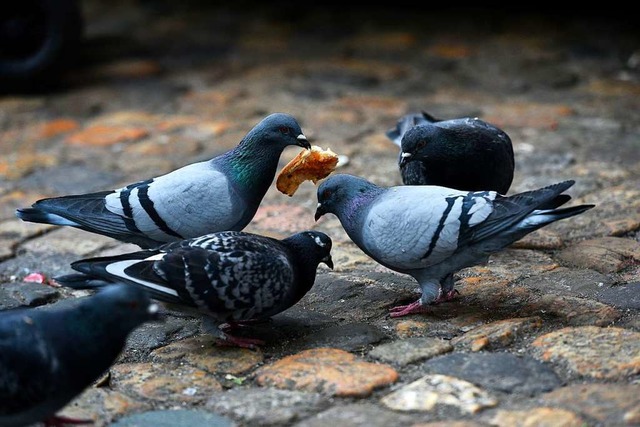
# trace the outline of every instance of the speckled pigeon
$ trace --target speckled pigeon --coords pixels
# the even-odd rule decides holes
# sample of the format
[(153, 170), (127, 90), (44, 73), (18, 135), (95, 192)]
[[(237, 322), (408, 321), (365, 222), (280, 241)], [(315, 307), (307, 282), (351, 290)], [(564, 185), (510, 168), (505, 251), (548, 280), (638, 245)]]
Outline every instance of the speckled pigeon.
[(57, 416), (55, 414), (99, 378), (115, 361), (123, 349), (129, 333), (144, 322), (157, 319), (157, 304), (152, 303), (146, 291), (121, 284), (112, 284), (91, 297), (84, 297), (68, 307), (17, 308), (0, 312), (0, 425), (6, 427), (31, 425), (41, 421), (48, 425), (60, 425), (68, 423), (86, 423), (91, 420), (78, 420)]
[(248, 347), (261, 344), (261, 340), (230, 335), (226, 330), (244, 322), (266, 319), (289, 308), (301, 299), (311, 288), (315, 281), (317, 267), (321, 262), (333, 269), (330, 251), (333, 242), (326, 234), (314, 231), (303, 231), (281, 240), (242, 231), (229, 231), (216, 233), (164, 245), (154, 250), (146, 250), (115, 256), (81, 260), (72, 263), (72, 269), (82, 272), (54, 278), (59, 284), (76, 288), (88, 288), (101, 285), (101, 281), (121, 281), (150, 290), (153, 298), (190, 311), (196, 310), (205, 315), (205, 329), (219, 339), (220, 343)]
[(210, 160), (191, 164), (161, 176), (132, 184), (116, 190), (44, 199), (36, 202), (32, 207), (17, 210), (17, 216), (25, 221), (45, 223), (73, 227), (136, 244), (143, 248), (152, 248), (164, 243), (195, 237), (218, 231), (241, 230), (251, 221), (275, 176), (280, 156), (285, 147), (295, 145), (310, 149), (310, 145), (296, 120), (288, 114), (276, 113), (268, 116), (258, 123), (240, 142), (235, 148)]
[(398, 161), (403, 183), (407, 185), (435, 185), (467, 191), (495, 191), (501, 194), (507, 194), (513, 180), (515, 163), (511, 139), (504, 131), (478, 118), (459, 118), (447, 120), (441, 120), (424, 112), (408, 114), (400, 118), (394, 128), (387, 131), (386, 135), (401, 148)]
[(558, 220), (580, 214), (594, 206), (588, 205), (560, 208), (571, 197), (562, 193), (575, 183), (571, 180), (507, 197), (492, 191), (467, 192), (438, 186), (405, 186), (381, 187), (360, 177), (346, 174), (337, 174), (329, 177), (320, 184), (317, 191), (318, 205), (315, 216), (317, 220), (327, 212), (337, 216), (350, 239), (372, 259), (392, 270), (412, 276), (419, 283), (422, 293), (420, 299), (411, 304), (392, 309), (392, 317), (425, 311), (428, 304), (454, 298), (453, 273), (463, 268), (485, 263), (490, 255), (504, 248), (532, 231)]

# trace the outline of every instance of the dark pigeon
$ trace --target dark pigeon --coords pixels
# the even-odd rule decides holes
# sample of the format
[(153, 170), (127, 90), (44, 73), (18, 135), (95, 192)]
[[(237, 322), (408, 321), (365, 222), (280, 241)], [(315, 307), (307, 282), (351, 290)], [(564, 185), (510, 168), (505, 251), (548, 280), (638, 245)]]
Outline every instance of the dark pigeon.
[(75, 262), (70, 266), (83, 274), (72, 274), (55, 278), (58, 283), (75, 288), (99, 287), (106, 282), (122, 281), (148, 290), (155, 299), (189, 311), (195, 310), (204, 315), (206, 329), (224, 344), (251, 347), (263, 343), (259, 340), (234, 336), (226, 332), (231, 327), (247, 322), (266, 319), (289, 308), (301, 299), (313, 286), (318, 265), (322, 262), (333, 269), (330, 253), (332, 241), (326, 234), (314, 231), (300, 232), (282, 240), (240, 231), (227, 231), (164, 245), (154, 250), (138, 251), (117, 256), (87, 259)]
[(395, 128), (388, 130), (386, 134), (401, 150), (398, 161), (402, 180), (405, 185), (436, 185), (466, 191), (495, 191), (503, 195), (507, 193), (513, 181), (515, 164), (514, 155), (511, 139), (504, 131), (478, 118), (459, 118), (447, 120), (441, 120), (423, 112), (407, 114), (399, 119)]
[(90, 420), (77, 420), (56, 416), (58, 412), (108, 370), (123, 350), (129, 333), (144, 322), (156, 319), (158, 306), (152, 303), (146, 291), (121, 284), (112, 284), (92, 296), (83, 298), (70, 307), (18, 308), (0, 312), (0, 425), (5, 427), (24, 426), (40, 422), (50, 425), (88, 423)]
[(136, 244), (143, 248), (153, 248), (164, 243), (181, 240), (219, 231), (242, 230), (253, 218), (276, 173), (280, 155), (287, 146), (299, 146), (310, 149), (310, 145), (296, 120), (288, 114), (276, 113), (268, 116), (256, 125), (240, 142), (237, 147), (208, 161), (191, 164), (164, 175), (132, 184), (120, 189), (87, 194), (73, 195), (39, 200), (29, 208), (17, 209), (16, 216), (25, 221), (75, 227), (83, 230), (108, 236), (122, 241)]
[(583, 205), (561, 208), (571, 197), (562, 193), (575, 183), (571, 180), (507, 197), (492, 191), (467, 192), (438, 186), (408, 186), (380, 187), (360, 177), (344, 174), (329, 176), (317, 189), (318, 204), (316, 220), (328, 212), (336, 215), (352, 241), (371, 258), (388, 268), (414, 277), (420, 285), (422, 296), (412, 304), (392, 309), (392, 317), (425, 311), (428, 304), (453, 298), (455, 292), (453, 274), (463, 268), (487, 262), (489, 256), (537, 229), (558, 220), (583, 213), (595, 205)]

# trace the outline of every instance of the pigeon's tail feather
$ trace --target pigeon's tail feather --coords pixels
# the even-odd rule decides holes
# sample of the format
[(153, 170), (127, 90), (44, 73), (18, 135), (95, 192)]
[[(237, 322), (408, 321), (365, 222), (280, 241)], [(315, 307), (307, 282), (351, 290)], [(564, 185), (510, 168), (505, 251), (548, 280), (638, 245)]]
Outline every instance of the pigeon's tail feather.
[(401, 147), (401, 141), (407, 131), (416, 126), (440, 121), (427, 113), (423, 111), (419, 113), (412, 113), (402, 116), (397, 122), (395, 128), (390, 129), (386, 132), (386, 136), (399, 147)]
[(528, 233), (553, 222), (566, 218), (580, 214), (596, 206), (592, 204), (585, 204), (572, 207), (557, 209), (536, 210), (519, 223), (517, 228), (522, 230)]
[(162, 243), (147, 237), (135, 227), (134, 221), (107, 210), (105, 203), (105, 197), (114, 191), (103, 191), (81, 195), (73, 195), (43, 199), (36, 202), (29, 208), (24, 208), (16, 210), (16, 216), (24, 221), (74, 227), (86, 231), (107, 236), (121, 241), (133, 243), (145, 248), (153, 248)]
[(485, 246), (485, 250), (492, 252), (503, 248), (522, 238), (532, 232), (553, 222), (580, 214), (596, 206), (592, 204), (585, 204), (576, 206), (559, 209), (535, 210), (515, 225), (511, 229), (492, 239)]
[(400, 144), (402, 137), (398, 128), (394, 128), (387, 131), (386, 132), (386, 136), (399, 147), (400, 147), (401, 144)]
[(562, 192), (569, 188), (575, 183), (572, 179), (535, 190), (519, 193), (509, 197), (497, 196), (493, 204), (494, 210), (487, 219), (478, 225), (473, 227), (459, 239), (458, 245), (463, 246), (485, 241), (493, 241), (499, 248), (507, 245), (540, 227), (560, 219), (579, 214), (594, 206), (592, 205), (584, 205), (562, 209), (555, 209), (571, 199), (570, 195), (563, 195)]
[(71, 264), (72, 268), (92, 278), (103, 280), (109, 282), (122, 282), (145, 289), (153, 299), (164, 302), (183, 305), (188, 304), (181, 296), (180, 291), (171, 287), (162, 277), (158, 276), (153, 267), (155, 257), (163, 255), (156, 251), (139, 251), (117, 256), (92, 258), (76, 261)]
[(58, 215), (46, 212), (42, 210), (35, 208), (21, 208), (16, 211), (16, 216), (20, 219), (27, 222), (42, 223), (63, 226), (67, 226), (78, 227), (79, 224)]
[(441, 121), (443, 120), (439, 119), (436, 118), (432, 115), (423, 110), (421, 113), (422, 117), (426, 123), (427, 122), (432, 123)]
[(91, 277), (84, 274), (79, 274), (76, 273), (54, 277), (53, 280), (60, 285), (74, 289), (96, 289), (101, 288), (107, 286), (112, 283), (108, 281)]
[(570, 200), (571, 200), (571, 196), (565, 194), (561, 194), (547, 202), (540, 205), (538, 207), (539, 210), (543, 210), (554, 209), (565, 204)]

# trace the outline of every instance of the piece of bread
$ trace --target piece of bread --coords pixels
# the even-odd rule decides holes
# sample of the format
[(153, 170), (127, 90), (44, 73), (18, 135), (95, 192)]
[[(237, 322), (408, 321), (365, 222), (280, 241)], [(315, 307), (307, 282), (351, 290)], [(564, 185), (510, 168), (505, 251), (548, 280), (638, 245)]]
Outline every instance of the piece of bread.
[(329, 149), (325, 150), (318, 146), (312, 146), (310, 150), (306, 149), (302, 151), (284, 167), (278, 175), (276, 183), (277, 189), (283, 193), (292, 196), (302, 182), (309, 180), (316, 184), (319, 180), (324, 178), (330, 174), (336, 167), (338, 162), (338, 155)]

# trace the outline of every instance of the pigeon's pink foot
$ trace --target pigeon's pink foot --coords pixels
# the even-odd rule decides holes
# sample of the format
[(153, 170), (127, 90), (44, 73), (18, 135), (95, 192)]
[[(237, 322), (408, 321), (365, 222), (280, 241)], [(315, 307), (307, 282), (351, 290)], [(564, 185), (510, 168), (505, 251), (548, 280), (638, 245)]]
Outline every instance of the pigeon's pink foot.
[(419, 299), (414, 302), (408, 305), (401, 306), (397, 306), (391, 309), (390, 310), (390, 316), (395, 318), (396, 317), (400, 317), (405, 316), (411, 314), (415, 314), (427, 312), (427, 308), (423, 305)]
[(453, 289), (444, 294), (441, 294), (435, 301), (434, 299), (434, 304), (453, 300), (460, 292), (455, 289)]
[(90, 419), (78, 419), (61, 416), (54, 415), (42, 421), (46, 427), (62, 427), (66, 425), (83, 425), (94, 424), (94, 421)]
[(254, 349), (258, 347), (265, 344), (265, 341), (263, 340), (251, 338), (241, 337), (230, 335), (228, 333), (224, 333), (224, 337), (222, 337), (217, 341), (218, 345), (226, 346), (230, 346)]

